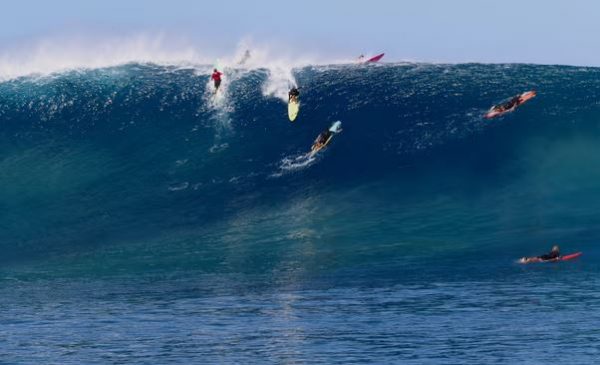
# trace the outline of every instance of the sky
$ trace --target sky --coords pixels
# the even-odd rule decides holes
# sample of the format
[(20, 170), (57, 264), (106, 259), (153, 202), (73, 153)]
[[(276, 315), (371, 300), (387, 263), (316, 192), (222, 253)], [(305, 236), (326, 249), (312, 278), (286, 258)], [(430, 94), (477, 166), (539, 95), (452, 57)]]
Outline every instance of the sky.
[(42, 42), (58, 48), (65, 39), (78, 38), (91, 47), (100, 39), (120, 39), (142, 35), (151, 37), (161, 35), (165, 43), (184, 43), (213, 54), (231, 52), (242, 39), (251, 39), (255, 43), (270, 46), (273, 52), (279, 48), (298, 54), (310, 53), (324, 59), (354, 58), (360, 53), (371, 54), (385, 52), (387, 61), (462, 62), (514, 62), (600, 66), (600, 22), (596, 19), (600, 11), (600, 1), (594, 0), (506, 0), (502, 1), (474, 0), (305, 0), (295, 1), (273, 0), (220, 0), (216, 1), (188, 0), (22, 0), (5, 2), (0, 17), (0, 53), (8, 54), (15, 49)]

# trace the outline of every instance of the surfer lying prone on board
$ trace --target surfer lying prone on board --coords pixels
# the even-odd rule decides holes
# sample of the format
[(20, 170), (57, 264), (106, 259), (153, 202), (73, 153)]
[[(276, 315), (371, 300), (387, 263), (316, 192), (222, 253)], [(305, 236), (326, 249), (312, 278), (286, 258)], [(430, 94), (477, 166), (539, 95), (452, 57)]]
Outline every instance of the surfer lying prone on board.
[(511, 109), (514, 108), (520, 104), (521, 104), (521, 95), (517, 95), (512, 98), (507, 102), (503, 104), (496, 106), (493, 107), (493, 110), (499, 112), (503, 112)]
[(341, 122), (336, 120), (331, 127), (325, 130), (318, 135), (313, 144), (311, 148), (310, 156), (313, 156), (322, 149), (325, 148), (332, 138), (334, 134), (340, 133), (342, 131), (341, 126)]
[(542, 255), (534, 257), (524, 257), (520, 259), (520, 262), (524, 263), (531, 262), (542, 262), (555, 261), (559, 259), (560, 257), (560, 249), (558, 245), (554, 245), (549, 253)]
[(313, 144), (311, 148), (312, 151), (317, 150), (323, 148), (332, 136), (334, 134), (328, 129), (319, 134)]
[(485, 116), (485, 118), (490, 119), (504, 114), (513, 111), (518, 107), (529, 100), (536, 96), (535, 90), (532, 90), (513, 97), (509, 100), (501, 104), (493, 106), (488, 112)]

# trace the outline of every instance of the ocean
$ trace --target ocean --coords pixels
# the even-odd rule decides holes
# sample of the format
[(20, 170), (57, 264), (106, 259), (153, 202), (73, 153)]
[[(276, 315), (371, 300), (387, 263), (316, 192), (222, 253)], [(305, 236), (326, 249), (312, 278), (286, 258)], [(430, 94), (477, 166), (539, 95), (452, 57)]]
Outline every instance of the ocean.
[[(600, 357), (600, 304), (599, 283), (600, 197), (600, 68), (506, 64), (400, 64), (307, 66), (287, 70), (226, 68), (221, 95), (212, 96), (209, 77), (212, 68), (132, 63), (119, 66), (11, 78), (0, 83), (0, 364), (487, 364), (592, 364)], [(487, 121), (483, 116), (490, 107), (504, 99), (534, 88), (538, 96), (507, 115)], [(563, 253), (584, 252), (577, 261), (520, 266), (517, 258), (545, 253), (556, 243)], [(344, 129), (314, 159), (305, 156), (317, 135), (339, 119)], [(300, 86), (301, 113), (293, 124), (287, 119), (286, 92), (293, 83)]]

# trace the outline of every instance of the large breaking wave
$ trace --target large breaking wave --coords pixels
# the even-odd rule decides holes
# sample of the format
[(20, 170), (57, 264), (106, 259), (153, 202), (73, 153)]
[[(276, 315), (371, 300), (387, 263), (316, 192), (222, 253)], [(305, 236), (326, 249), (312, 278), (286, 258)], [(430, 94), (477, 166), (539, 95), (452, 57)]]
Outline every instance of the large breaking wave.
[[(501, 249), (515, 255), (534, 253), (552, 240), (566, 240), (584, 245), (599, 237), (595, 229), (600, 223), (595, 202), (600, 195), (599, 164), (600, 70), (592, 68), (522, 65), (446, 65), (412, 64), (303, 66), (293, 68), (283, 63), (261, 68), (258, 62), (248, 67), (225, 63), (224, 95), (213, 100), (208, 77), (212, 66), (137, 64), (74, 70), (47, 75), (13, 78), (0, 83), (0, 141), (1, 261), (6, 265), (31, 261), (85, 271), (91, 268), (109, 273), (131, 270), (200, 270), (210, 272), (279, 272), (298, 275), (423, 256), (442, 257), (453, 252), (484, 254)], [(506, 97), (531, 89), (538, 90), (538, 97), (506, 117), (490, 121), (481, 117), (490, 106)], [(302, 160), (316, 135), (336, 120), (342, 120), (344, 131), (334, 138), (329, 148), (312, 160)], [(287, 121), (286, 90), (292, 84), (300, 85), (302, 106), (297, 122)]]

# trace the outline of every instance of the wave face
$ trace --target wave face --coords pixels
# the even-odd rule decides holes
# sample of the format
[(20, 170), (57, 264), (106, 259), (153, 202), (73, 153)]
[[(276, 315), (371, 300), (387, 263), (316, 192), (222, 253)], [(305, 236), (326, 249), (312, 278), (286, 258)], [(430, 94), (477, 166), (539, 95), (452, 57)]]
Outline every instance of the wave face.
[[(0, 83), (0, 234), (0, 303), (5, 341), (0, 341), (0, 352), (7, 363), (147, 363), (149, 358), (168, 363), (407, 363), (524, 363), (569, 348), (567, 364), (596, 362), (598, 310), (598, 261), (600, 177), (600, 69), (525, 65), (430, 65), (414, 64), (256, 69), (226, 69), (222, 95), (212, 98), (208, 68), (180, 68), (133, 63), (124, 66), (17, 79)], [(481, 117), (490, 106), (510, 96), (535, 88), (539, 95), (509, 115), (490, 121)], [(517, 257), (544, 253), (556, 242), (564, 252), (584, 251), (582, 259), (558, 264), (516, 265)], [(305, 156), (318, 133), (341, 119), (343, 131), (314, 159)], [(287, 121), (286, 89), (296, 82), (301, 88), (301, 111), (295, 123)]]
[[(596, 198), (600, 197), (600, 125), (600, 69), (519, 65), (430, 65), (416, 64), (310, 67), (294, 70), (286, 83), (269, 69), (227, 69), (223, 95), (212, 99), (208, 70), (136, 64), (124, 66), (18, 79), (0, 83), (0, 148), (0, 188), (3, 267), (55, 275), (102, 275), (187, 270), (209, 273), (266, 275), (291, 284), (298, 276), (315, 278), (353, 268), (370, 268), (385, 276), (402, 267), (406, 275), (436, 271), (425, 263), (457, 256), (493, 258), (500, 253), (504, 260), (545, 250), (553, 242), (576, 243), (580, 250), (599, 238)], [(530, 89), (538, 89), (538, 96), (510, 115), (490, 121), (482, 118), (487, 108), (505, 98)], [(338, 119), (343, 122), (343, 130), (322, 153), (310, 160), (303, 158), (317, 134)], [(286, 105), (280, 98), (291, 83), (301, 85), (301, 113), (295, 124), (288, 121)]]

